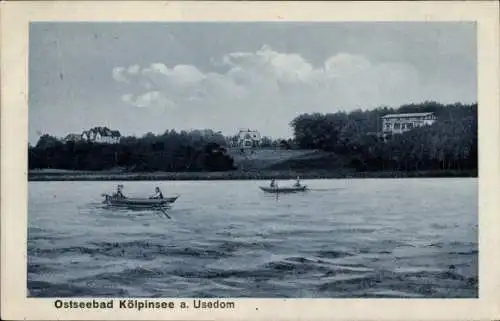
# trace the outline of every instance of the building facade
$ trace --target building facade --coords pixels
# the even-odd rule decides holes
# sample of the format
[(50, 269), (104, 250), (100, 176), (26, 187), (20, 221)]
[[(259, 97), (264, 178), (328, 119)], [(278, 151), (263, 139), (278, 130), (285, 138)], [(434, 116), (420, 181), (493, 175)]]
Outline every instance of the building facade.
[(428, 112), (424, 113), (416, 113), (396, 114), (392, 114), (386, 115), (382, 117), (382, 128), (383, 134), (400, 134), (408, 131), (414, 128), (432, 125), (437, 119), (432, 112)]
[(115, 144), (120, 142), (121, 136), (120, 132), (118, 131), (111, 130), (106, 127), (96, 127), (84, 132), (81, 135), (82, 140), (90, 142), (110, 144)]
[(237, 135), (237, 142), (236, 140), (237, 147), (242, 148), (251, 148), (258, 147), (260, 144), (261, 140), (261, 136), (259, 132), (255, 130), (245, 129), (240, 129), (240, 130)]

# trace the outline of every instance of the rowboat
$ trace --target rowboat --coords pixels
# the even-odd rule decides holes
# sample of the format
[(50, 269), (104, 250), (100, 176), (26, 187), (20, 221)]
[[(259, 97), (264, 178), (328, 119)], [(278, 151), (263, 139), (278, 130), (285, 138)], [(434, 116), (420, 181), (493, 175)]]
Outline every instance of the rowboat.
[(307, 190), (307, 186), (303, 185), (305, 186), (294, 187), (296, 186), (290, 187), (267, 187), (259, 186), (260, 189), (265, 192), (270, 193), (289, 193), (302, 192)]
[(138, 198), (118, 198), (111, 196), (107, 194), (102, 194), (105, 198), (103, 203), (114, 206), (134, 207), (155, 208), (162, 207), (166, 207), (174, 203), (180, 196), (180, 195), (175, 196), (171, 197), (167, 197), (162, 199)]

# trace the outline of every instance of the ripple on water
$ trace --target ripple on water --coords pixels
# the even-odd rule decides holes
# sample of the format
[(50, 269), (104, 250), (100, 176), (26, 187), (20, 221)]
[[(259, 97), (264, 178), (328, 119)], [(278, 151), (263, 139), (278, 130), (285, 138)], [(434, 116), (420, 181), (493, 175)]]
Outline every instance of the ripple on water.
[[(170, 211), (173, 219), (167, 220), (149, 212), (112, 211), (87, 205), (96, 200), (84, 197), (110, 188), (99, 182), (74, 183), (70, 189), (65, 182), (30, 184), (28, 244), (28, 288), (30, 297), (258, 297), (325, 297), (385, 297), (426, 298), (477, 297), (478, 292), (476, 204), (476, 192), (467, 181), (444, 188), (440, 180), (409, 180), (404, 182), (412, 194), (401, 188), (401, 180), (355, 180), (346, 182), (325, 180), (310, 182), (331, 190), (269, 200), (262, 192), (251, 192), (254, 182), (176, 182), (175, 189), (183, 196)], [(126, 190), (139, 194), (150, 193), (150, 182), (129, 182)], [(347, 183), (341, 198), (333, 196), (331, 189)], [(442, 206), (441, 198), (452, 194), (459, 202)], [(421, 198), (428, 202), (424, 211), (418, 206)], [(46, 201), (47, 195), (58, 194), (57, 199)], [(411, 209), (411, 213), (396, 210)]]

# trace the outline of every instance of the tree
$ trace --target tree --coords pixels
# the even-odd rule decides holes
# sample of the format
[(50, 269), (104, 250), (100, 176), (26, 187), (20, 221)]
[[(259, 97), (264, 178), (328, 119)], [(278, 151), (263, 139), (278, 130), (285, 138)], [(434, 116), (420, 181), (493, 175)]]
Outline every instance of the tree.
[[(458, 104), (442, 105), (435, 102), (425, 102), (421, 104), (404, 105), (397, 109), (382, 107), (369, 111), (356, 110), (348, 114), (342, 112), (327, 114), (301, 114), (290, 123), (293, 128), (295, 139), (301, 148), (312, 149), (319, 149), (331, 152), (351, 158), (350, 165), (358, 170), (406, 170), (404, 171), (431, 169), (477, 169), (477, 104), (469, 105)], [(390, 113), (409, 113), (413, 112), (433, 112), (438, 117), (438, 121), (431, 126), (416, 128), (403, 134), (390, 136), (385, 140), (380, 137), (380, 117)]]
[[(29, 147), (29, 168), (55, 168), (81, 170), (97, 170), (110, 169), (114, 167), (124, 167), (132, 171), (193, 171), (216, 170), (234, 170), (233, 161), (227, 154), (224, 148), (225, 140), (220, 134), (205, 130), (194, 132), (183, 132), (167, 131), (160, 135), (149, 133), (140, 138), (130, 137), (125, 137), (117, 144), (105, 144), (85, 142), (71, 142), (63, 143), (51, 136), (47, 135), (42, 136), (35, 147)], [(221, 137), (224, 142), (220, 145)]]

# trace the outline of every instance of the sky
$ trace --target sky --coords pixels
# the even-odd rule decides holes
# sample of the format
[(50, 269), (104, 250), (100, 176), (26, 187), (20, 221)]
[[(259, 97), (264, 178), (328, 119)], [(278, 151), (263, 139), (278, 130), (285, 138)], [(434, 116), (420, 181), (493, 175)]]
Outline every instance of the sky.
[(34, 145), (42, 133), (63, 137), (70, 133), (80, 133), (95, 126), (106, 126), (125, 135), (141, 136), (149, 132), (159, 134), (169, 130), (211, 129), (232, 136), (241, 128), (256, 129), (264, 136), (287, 137), (292, 135), (290, 120), (303, 113), (328, 113), (386, 106), (392, 107), (429, 100), (445, 103), (472, 103), (477, 101), (476, 28), (475, 23), (459, 22), (305, 22), (194, 23), (190, 22), (150, 23), (37, 22), (30, 25), (29, 60), (29, 141)]

